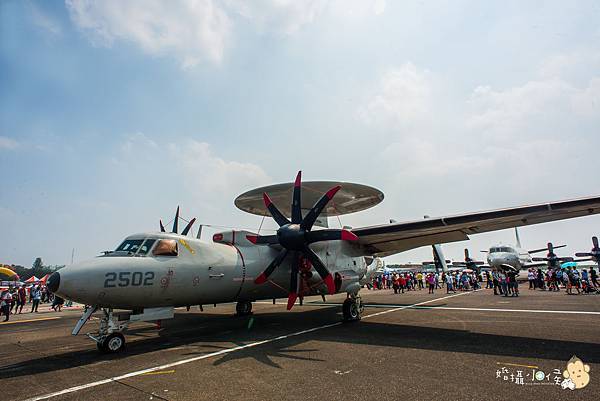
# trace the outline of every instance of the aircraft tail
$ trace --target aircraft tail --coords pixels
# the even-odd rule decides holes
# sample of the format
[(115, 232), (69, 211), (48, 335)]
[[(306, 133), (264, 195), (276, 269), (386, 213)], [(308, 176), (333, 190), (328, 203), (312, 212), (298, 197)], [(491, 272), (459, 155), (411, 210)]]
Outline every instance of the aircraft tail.
[(516, 245), (518, 248), (522, 248), (519, 235), (518, 229), (519, 228), (515, 227), (516, 244)]

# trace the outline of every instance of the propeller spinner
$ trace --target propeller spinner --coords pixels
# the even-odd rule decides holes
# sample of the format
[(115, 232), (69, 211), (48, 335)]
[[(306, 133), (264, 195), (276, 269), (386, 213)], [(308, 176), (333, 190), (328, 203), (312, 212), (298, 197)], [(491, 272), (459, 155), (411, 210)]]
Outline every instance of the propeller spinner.
[(255, 284), (261, 284), (267, 281), (269, 277), (284, 260), (288, 253), (292, 253), (293, 259), (290, 280), (290, 287), (287, 306), (288, 311), (292, 308), (298, 296), (298, 278), (302, 256), (309, 260), (327, 287), (330, 294), (335, 294), (335, 286), (333, 277), (317, 254), (308, 246), (312, 243), (333, 240), (357, 241), (358, 237), (349, 230), (341, 229), (328, 229), (311, 231), (315, 222), (323, 210), (342, 186), (335, 186), (325, 193), (315, 204), (303, 218), (301, 203), (301, 171), (299, 171), (294, 184), (291, 212), (291, 221), (286, 218), (271, 200), (267, 193), (263, 193), (263, 200), (270, 214), (279, 226), (276, 235), (260, 236), (247, 236), (248, 240), (256, 244), (272, 245), (279, 244), (283, 249), (259, 276), (255, 280)]

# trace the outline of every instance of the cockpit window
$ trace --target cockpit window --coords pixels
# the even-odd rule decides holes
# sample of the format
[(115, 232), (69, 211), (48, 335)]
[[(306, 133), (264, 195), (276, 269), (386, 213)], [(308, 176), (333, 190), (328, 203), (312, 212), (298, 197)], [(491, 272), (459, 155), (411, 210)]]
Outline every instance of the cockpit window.
[(139, 255), (146, 255), (156, 241), (155, 239), (146, 239), (140, 247), (137, 253)]
[(116, 252), (122, 252), (135, 253), (138, 249), (144, 240), (142, 239), (128, 239), (130, 240), (125, 240), (116, 250)]
[(178, 256), (178, 246), (176, 241), (172, 239), (161, 239), (156, 246), (153, 251), (153, 256)]
[(495, 248), (491, 248), (489, 252), (492, 253), (498, 253), (500, 252), (505, 253), (513, 253), (515, 252), (512, 248), (508, 247), (493, 247)]

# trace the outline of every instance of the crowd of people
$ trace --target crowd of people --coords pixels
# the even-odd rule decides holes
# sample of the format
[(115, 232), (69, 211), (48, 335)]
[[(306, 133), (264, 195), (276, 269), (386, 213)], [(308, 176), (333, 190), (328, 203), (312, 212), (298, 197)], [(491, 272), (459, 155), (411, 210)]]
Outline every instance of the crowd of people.
[[(65, 301), (64, 299), (52, 293), (45, 285), (39, 284), (35, 284), (28, 287), (24, 284), (6, 288), (0, 292), (0, 317), (5, 316), (4, 321), (8, 321), (11, 314), (22, 314), (24, 306), (28, 303), (32, 305), (28, 313), (38, 313), (39, 305), (45, 303), (50, 303), (53, 310), (60, 312)], [(70, 306), (70, 301), (66, 306)]]
[(593, 266), (588, 270), (584, 267), (580, 272), (576, 265), (567, 268), (555, 269), (549, 269), (545, 272), (540, 269), (529, 269), (527, 275), (529, 285), (529, 289), (536, 290), (560, 291), (561, 287), (566, 290), (567, 294), (574, 295), (574, 289), (579, 294), (597, 293), (600, 286), (598, 279), (598, 274), (596, 270)]
[[(446, 293), (476, 290), (482, 288), (485, 282), (485, 288), (493, 289), (495, 295), (507, 297), (519, 297), (519, 273), (513, 270), (494, 269), (478, 273), (468, 269), (461, 271), (441, 272), (443, 273), (433, 272), (410, 271), (404, 272), (388, 272), (375, 276), (372, 282), (367, 287), (372, 290), (393, 289), (395, 294), (413, 291), (427, 289), (430, 294), (445, 287)], [(574, 294), (574, 290), (579, 294), (600, 293), (600, 288), (597, 271), (592, 266), (589, 270), (585, 268), (580, 271), (574, 266), (565, 268), (543, 270), (530, 268), (527, 274), (530, 290), (537, 290), (559, 291), (564, 288), (567, 294)]]
[(393, 289), (396, 294), (408, 291), (422, 290), (426, 288), (430, 294), (435, 293), (435, 290), (445, 288), (447, 293), (459, 291), (467, 291), (480, 289), (482, 284), (483, 279), (482, 275), (472, 271), (464, 270), (461, 272), (455, 271), (446, 273), (428, 272), (387, 272), (373, 278), (373, 282), (367, 287), (375, 289)]

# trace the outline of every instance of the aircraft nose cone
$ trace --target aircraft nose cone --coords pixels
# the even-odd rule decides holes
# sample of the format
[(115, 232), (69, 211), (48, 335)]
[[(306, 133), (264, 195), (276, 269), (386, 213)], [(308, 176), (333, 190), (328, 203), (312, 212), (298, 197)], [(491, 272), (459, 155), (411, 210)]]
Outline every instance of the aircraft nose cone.
[(47, 288), (53, 293), (54, 293), (58, 290), (60, 283), (60, 275), (58, 272), (54, 272), (48, 277), (47, 284)]

